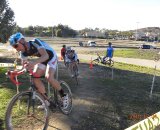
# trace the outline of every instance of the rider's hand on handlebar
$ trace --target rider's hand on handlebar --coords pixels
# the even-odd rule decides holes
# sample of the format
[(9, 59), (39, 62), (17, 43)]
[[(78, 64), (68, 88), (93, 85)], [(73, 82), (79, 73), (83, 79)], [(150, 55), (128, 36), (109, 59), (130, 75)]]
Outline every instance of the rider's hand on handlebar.
[(25, 68), (29, 70), (33, 69), (33, 68), (35, 64), (36, 63), (29, 61), (31, 62), (26, 61), (28, 62), (24, 62), (24, 68)]

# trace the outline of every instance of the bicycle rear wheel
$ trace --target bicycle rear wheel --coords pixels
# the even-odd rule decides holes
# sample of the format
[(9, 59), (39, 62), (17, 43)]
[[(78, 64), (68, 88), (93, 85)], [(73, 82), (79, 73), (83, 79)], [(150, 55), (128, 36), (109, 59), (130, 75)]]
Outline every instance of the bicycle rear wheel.
[(114, 63), (114, 61), (110, 59), (106, 61), (105, 64), (109, 66), (109, 67), (113, 67)]
[[(33, 96), (31, 95), (34, 93), (26, 91), (28, 92), (22, 92), (18, 94), (13, 97), (8, 105), (5, 117), (6, 130), (21, 130), (25, 129), (40, 130), (46, 130), (48, 126), (49, 116), (49, 110), (43, 98), (40, 94), (36, 93), (35, 96)], [(44, 109), (38, 109), (38, 106), (44, 104)], [(31, 97), (35, 97), (34, 99)]]
[(60, 95), (59, 94), (58, 92), (57, 94), (57, 100), (58, 106), (62, 112), (64, 114), (69, 115), (67, 114), (71, 113), (72, 109), (72, 95), (71, 90), (69, 86), (66, 82), (62, 81), (60, 81), (60, 84), (62, 88), (63, 89), (65, 94), (68, 94), (68, 101), (69, 99), (68, 107), (64, 109), (62, 103), (62, 99)]

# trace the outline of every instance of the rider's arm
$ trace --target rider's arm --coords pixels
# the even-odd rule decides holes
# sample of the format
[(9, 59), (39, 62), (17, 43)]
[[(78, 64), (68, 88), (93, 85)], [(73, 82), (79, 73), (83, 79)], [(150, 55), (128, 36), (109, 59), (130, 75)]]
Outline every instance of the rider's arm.
[(37, 49), (40, 55), (41, 55), (38, 59), (34, 61), (35, 64), (44, 62), (45, 61), (49, 59), (49, 56), (44, 46), (47, 46), (47, 44), (42, 44), (45, 42), (40, 41), (42, 40), (36, 39), (35, 40), (33, 44)]
[(77, 61), (78, 57), (77, 53), (74, 53), (75, 57), (75, 61)]
[(32, 69), (36, 64), (41, 63), (49, 59), (49, 55), (48, 54), (44, 48), (40, 48), (39, 50), (38, 48), (38, 51), (41, 56), (37, 59), (31, 62), (28, 62), (27, 66), (28, 64), (27, 69)]
[(34, 60), (34, 64), (41, 63), (49, 59), (49, 56), (47, 52), (44, 48), (39, 48), (41, 49), (38, 49), (39, 54), (41, 55), (38, 59)]
[(33, 46), (37, 48), (38, 52), (40, 55), (41, 56), (32, 62), (29, 62), (28, 65), (28, 69), (30, 69), (34, 67), (34, 65), (38, 64), (36, 63), (40, 63), (44, 62), (49, 59), (49, 56), (47, 52), (45, 47), (49, 46), (46, 44), (45, 46), (44, 44), (41, 40), (37, 39), (35, 39), (32, 43)]
[(70, 61), (68, 53), (67, 54), (66, 52), (65, 57), (66, 62), (69, 62)]
[(24, 69), (24, 65), (28, 62), (28, 58), (26, 56), (25, 57), (21, 51), (20, 54), (20, 60), (21, 58), (22, 69)]

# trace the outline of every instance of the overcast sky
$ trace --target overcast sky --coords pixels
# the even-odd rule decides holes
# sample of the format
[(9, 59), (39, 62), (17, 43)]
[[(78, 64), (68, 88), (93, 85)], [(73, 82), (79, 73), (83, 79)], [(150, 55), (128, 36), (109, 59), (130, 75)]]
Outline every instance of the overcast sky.
[(15, 14), (15, 20), (20, 27), (27, 27), (30, 25), (48, 26), (52, 26), (60, 24), (67, 25), (73, 29), (79, 30), (80, 29), (84, 29), (85, 27), (90, 28), (96, 28), (116, 29), (120, 31), (129, 30), (146, 27), (160, 27), (160, 0), (8, 0), (10, 6), (13, 10)]

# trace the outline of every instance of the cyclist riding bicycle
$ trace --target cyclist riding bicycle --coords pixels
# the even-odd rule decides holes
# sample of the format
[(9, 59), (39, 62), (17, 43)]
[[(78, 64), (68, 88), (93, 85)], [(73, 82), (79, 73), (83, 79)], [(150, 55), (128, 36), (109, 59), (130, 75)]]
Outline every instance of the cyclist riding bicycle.
[[(57, 61), (57, 55), (56, 53), (48, 44), (41, 40), (37, 38), (27, 42), (25, 39), (25, 37), (20, 33), (18, 32), (10, 36), (9, 41), (11, 46), (17, 50), (19, 52), (23, 67), (27, 64), (27, 68), (28, 70), (33, 69), (34, 75), (36, 75), (36, 77), (40, 77), (44, 75), (45, 73), (45, 77), (47, 80), (51, 85), (53, 87), (58, 90), (62, 98), (64, 108), (67, 108), (68, 104), (68, 95), (64, 93), (64, 92), (61, 87), (59, 82), (55, 79), (54, 75), (56, 71)], [(49, 100), (46, 93), (44, 85), (41, 80), (40, 78), (35, 78), (33, 79), (38, 92), (40, 93), (47, 99), (46, 102), (47, 102), (48, 106), (52, 104), (47, 101), (48, 100)], [(39, 57), (33, 61), (26, 60), (28, 56), (34, 56)], [(44, 108), (44, 107), (43, 103), (39, 108)]]
[(108, 45), (106, 52), (106, 56), (103, 57), (103, 61), (105, 61), (108, 57), (108, 59), (112, 59), (114, 52), (114, 48), (113, 50), (112, 43), (110, 42), (108, 43), (109, 47)]
[[(77, 74), (79, 74), (78, 69), (77, 61), (79, 64), (79, 60), (77, 55), (75, 51), (76, 50), (72, 50), (71, 47), (67, 47), (66, 49), (65, 60), (66, 64), (69, 64), (69, 68), (71, 71), (71, 75), (72, 73), (71, 77), (74, 77), (73, 72), (73, 67), (74, 65), (77, 69)], [(71, 63), (73, 64), (70, 64)]]

